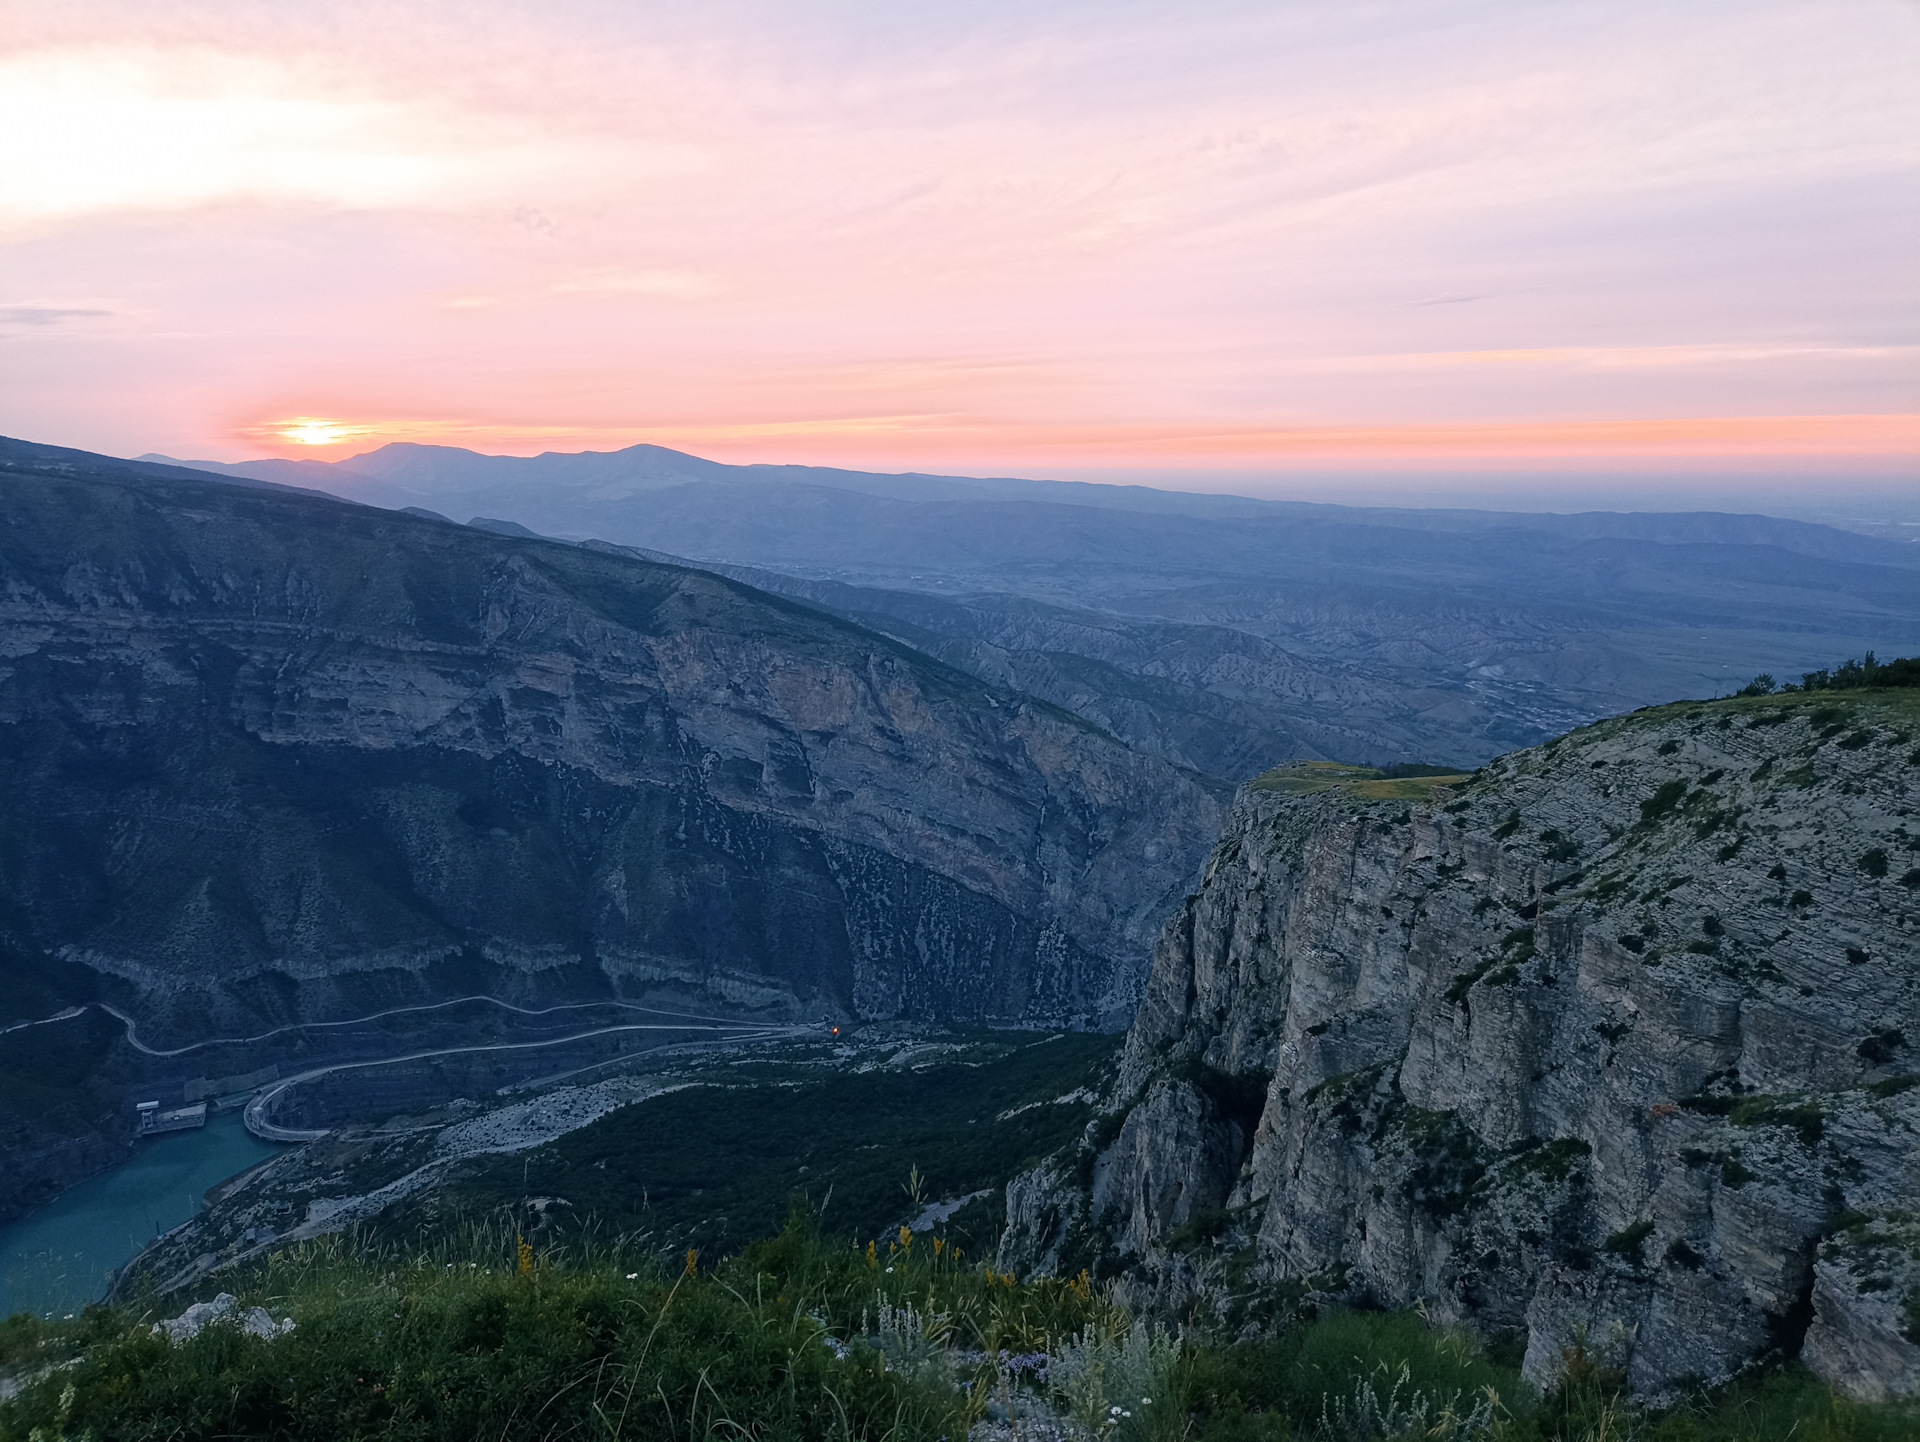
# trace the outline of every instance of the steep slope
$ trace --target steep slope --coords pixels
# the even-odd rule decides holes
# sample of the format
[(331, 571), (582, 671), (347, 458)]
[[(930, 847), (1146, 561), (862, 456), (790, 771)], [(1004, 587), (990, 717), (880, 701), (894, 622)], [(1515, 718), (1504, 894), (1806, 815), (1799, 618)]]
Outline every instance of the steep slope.
[(1104, 1248), (1136, 1265), (1142, 1286), (1231, 1310), (1313, 1291), (1428, 1309), (1525, 1337), (1528, 1373), (1544, 1383), (1576, 1344), (1608, 1355), (1648, 1395), (1726, 1375), (1770, 1351), (1796, 1353), (1842, 1389), (1866, 1397), (1920, 1391), (1920, 819), (1920, 691), (1785, 696), (1663, 708), (1609, 721), (1493, 763), (1470, 782), (1411, 805), (1296, 772), (1243, 791), (1201, 888), (1163, 934), (1107, 1124), (1090, 1130), (1079, 1165), (1062, 1158), (1013, 1188), (1007, 1255), (1026, 1267)]
[(135, 1016), (146, 1044), (160, 1048), (482, 992), (530, 1004), (575, 997), (667, 997), (771, 1015), (846, 1014), (1113, 1025), (1131, 1012), (1149, 939), (1197, 867), (1220, 817), (1220, 797), (1193, 774), (1138, 754), (1073, 716), (969, 677), (868, 630), (712, 575), (321, 499), (92, 460), (15, 454), (0, 482), (0, 887), (10, 970), (64, 978), (42, 1001), (77, 1002), (74, 974)]
[[(1093, 721), (1134, 748), (1218, 778), (1254, 776), (1281, 757), (1389, 764), (1415, 754), (1458, 760), (1431, 747), (1432, 729), (1459, 723), (1462, 699), (1448, 688), (1393, 684), (1369, 668), (1317, 659), (1233, 627), (1136, 619), (1002, 594), (957, 599), (924, 592), (812, 580), (755, 567), (694, 561), (642, 548), (613, 548), (643, 558), (699, 567), (796, 599), (893, 637), (984, 680), (1036, 696)], [(1483, 698), (1478, 720), (1487, 739), (1520, 742), (1536, 733), (1542, 707), (1537, 701), (1522, 714), (1503, 712)], [(1566, 725), (1583, 718), (1570, 710)]]

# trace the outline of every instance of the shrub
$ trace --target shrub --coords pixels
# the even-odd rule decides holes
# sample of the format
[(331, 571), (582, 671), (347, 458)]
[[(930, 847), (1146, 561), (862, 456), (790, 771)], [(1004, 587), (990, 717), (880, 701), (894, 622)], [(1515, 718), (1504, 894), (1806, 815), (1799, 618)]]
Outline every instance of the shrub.
[[(1488, 1389), (1519, 1402), (1522, 1396), (1516, 1370), (1492, 1361), (1477, 1338), (1457, 1328), (1433, 1326), (1414, 1312), (1378, 1313), (1336, 1309), (1323, 1311), (1315, 1321), (1274, 1337), (1191, 1351), (1188, 1400), (1204, 1420), (1263, 1414), (1308, 1437), (1340, 1398), (1350, 1402), (1363, 1384), (1399, 1384), (1402, 1404), (1416, 1393), (1438, 1403), (1445, 1399), (1483, 1396)], [(1202, 1425), (1201, 1438), (1231, 1437), (1232, 1432)]]
[(1603, 1249), (1610, 1253), (1637, 1260), (1644, 1243), (1655, 1229), (1655, 1223), (1649, 1219), (1643, 1219), (1618, 1232), (1608, 1235), (1603, 1244)]
[(1651, 825), (1676, 809), (1685, 797), (1688, 790), (1688, 783), (1683, 780), (1674, 780), (1662, 784), (1650, 797), (1639, 804), (1642, 825)]
[(1823, 670), (1803, 674), (1800, 690), (1808, 692), (1886, 687), (1899, 688), (1920, 687), (1920, 657), (1900, 658), (1884, 664), (1878, 663), (1873, 652), (1868, 651), (1861, 660), (1848, 660), (1831, 672)]
[(1490, 1435), (1494, 1424), (1494, 1399), (1484, 1395), (1469, 1402), (1457, 1391), (1440, 1399), (1410, 1386), (1411, 1366), (1403, 1362), (1384, 1398), (1378, 1389), (1389, 1380), (1384, 1365), (1373, 1376), (1359, 1380), (1351, 1394), (1324, 1400), (1318, 1435), (1327, 1442), (1388, 1442), (1392, 1439), (1419, 1438), (1426, 1442), (1465, 1442)]
[(1730, 1110), (1729, 1119), (1736, 1126), (1780, 1125), (1796, 1130), (1804, 1145), (1811, 1147), (1820, 1142), (1824, 1129), (1824, 1113), (1814, 1103), (1791, 1103), (1763, 1096), (1742, 1098)]
[(1181, 1339), (1144, 1320), (1124, 1326), (1091, 1324), (1053, 1351), (1047, 1366), (1047, 1386), (1067, 1414), (1088, 1438), (1103, 1438), (1117, 1431), (1133, 1437), (1182, 1437), (1187, 1419), (1180, 1373)]
[(1897, 1028), (1885, 1028), (1865, 1038), (1857, 1047), (1857, 1056), (1873, 1065), (1883, 1065), (1893, 1060), (1895, 1053), (1907, 1046), (1907, 1040), (1903, 1031)]

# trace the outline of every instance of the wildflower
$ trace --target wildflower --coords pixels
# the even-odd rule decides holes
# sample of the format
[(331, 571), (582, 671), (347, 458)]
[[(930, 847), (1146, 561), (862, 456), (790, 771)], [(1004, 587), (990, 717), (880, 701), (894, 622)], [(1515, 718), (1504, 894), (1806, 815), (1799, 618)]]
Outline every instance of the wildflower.
[(876, 1243), (870, 1240), (866, 1249), (866, 1258), (870, 1268), (877, 1268), (878, 1264)]
[(533, 1269), (533, 1250), (531, 1246), (522, 1236), (517, 1242), (517, 1270), (520, 1276), (529, 1276)]
[(889, 1266), (885, 1268), (885, 1273), (889, 1275), (893, 1274), (894, 1270), (895, 1270), (893, 1266)]
[(945, 1245), (945, 1239), (940, 1237), (936, 1237), (933, 1242), (933, 1248), (936, 1259), (941, 1255)]
[(637, 1279), (639, 1275), (637, 1272), (625, 1274), (626, 1280), (632, 1281)]
[(699, 1253), (697, 1249), (689, 1248), (686, 1253), (685, 1276), (693, 1276), (697, 1274), (698, 1261)]
[(898, 1232), (900, 1247), (910, 1250), (913, 1239), (911, 1228), (905, 1225), (901, 1225)]

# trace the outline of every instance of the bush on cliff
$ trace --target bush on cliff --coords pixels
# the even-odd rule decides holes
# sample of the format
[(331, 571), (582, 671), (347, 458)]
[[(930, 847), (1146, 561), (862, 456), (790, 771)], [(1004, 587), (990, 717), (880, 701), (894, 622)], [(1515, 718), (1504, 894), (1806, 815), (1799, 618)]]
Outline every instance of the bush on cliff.
[(1867, 651), (1862, 659), (1849, 659), (1832, 670), (1823, 669), (1803, 674), (1800, 685), (1786, 684), (1777, 687), (1773, 675), (1762, 673), (1737, 694), (1744, 696), (1760, 696), (1770, 694), (1776, 690), (1809, 692), (1879, 688), (1920, 688), (1920, 657), (1897, 658), (1885, 663), (1878, 662), (1873, 652)]

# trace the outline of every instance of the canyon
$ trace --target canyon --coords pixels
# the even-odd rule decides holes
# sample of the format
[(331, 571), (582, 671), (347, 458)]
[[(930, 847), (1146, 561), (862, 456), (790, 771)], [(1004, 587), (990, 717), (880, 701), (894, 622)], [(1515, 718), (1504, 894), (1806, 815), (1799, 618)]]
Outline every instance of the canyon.
[[(1253, 1336), (1330, 1306), (1409, 1307), (1508, 1342), (1541, 1388), (1583, 1353), (1656, 1402), (1786, 1356), (1862, 1400), (1920, 1393), (1920, 690), (1813, 691), (1655, 705), (1491, 755), (1482, 713), (1478, 770), (1350, 765), (1403, 759), (1427, 732), (1384, 729), (1358, 671), (1289, 692), (1286, 666), (1236, 630), (1239, 680), (1268, 699), (1238, 709), (1189, 621), (865, 584), (374, 507), (280, 483), (5, 442), (0, 463), (0, 1025), (0, 1220), (126, 1153), (133, 1097), (244, 1099), (260, 1132), (312, 1144), (237, 1184), (144, 1264), (143, 1276), (188, 1287), (287, 1239), (355, 1225), (429, 1225), (454, 1192), (482, 1210), (514, 1205), (534, 1161), (551, 1177), (537, 1225), (620, 1190), (598, 1172), (617, 1159), (645, 1191), (652, 1161), (619, 1150), (683, 1112), (740, 1125), (757, 1079), (854, 1096), (942, 1065), (977, 1093), (965, 1125), (1012, 1129), (947, 1179), (976, 1239), (1004, 1203), (997, 1264), (1017, 1274), (1092, 1272), (1135, 1306)], [(1126, 1030), (1118, 1057), (1041, 1066), (1018, 1096), (996, 1093), (990, 1069), (1045, 1047), (997, 1035)], [(884, 1158), (859, 1157), (865, 1226), (889, 1222)], [(1876, 550), (1880, 603), (1897, 609), (1908, 572)], [(771, 1162), (753, 1185), (756, 1218), (783, 1183)]]
[[(1115, 1028), (1132, 1015), (1150, 941), (1211, 845), (1227, 793), (1217, 782), (1135, 751), (1071, 713), (965, 674), (870, 630), (709, 573), (186, 472), (10, 443), (0, 484), (0, 932), (11, 986), (0, 1023), (46, 1022), (5, 1038), (23, 1087), (8, 1110), (6, 1211), (22, 1208), (111, 1149), (130, 1088), (311, 1065), (329, 1043), (317, 1026), (479, 996), (527, 1008), (606, 1001), (769, 1022), (891, 1017)], [(280, 1050), (250, 1045), (156, 1061), (155, 1053), (281, 1030)], [(138, 1023), (139, 1051), (105, 1004)]]

